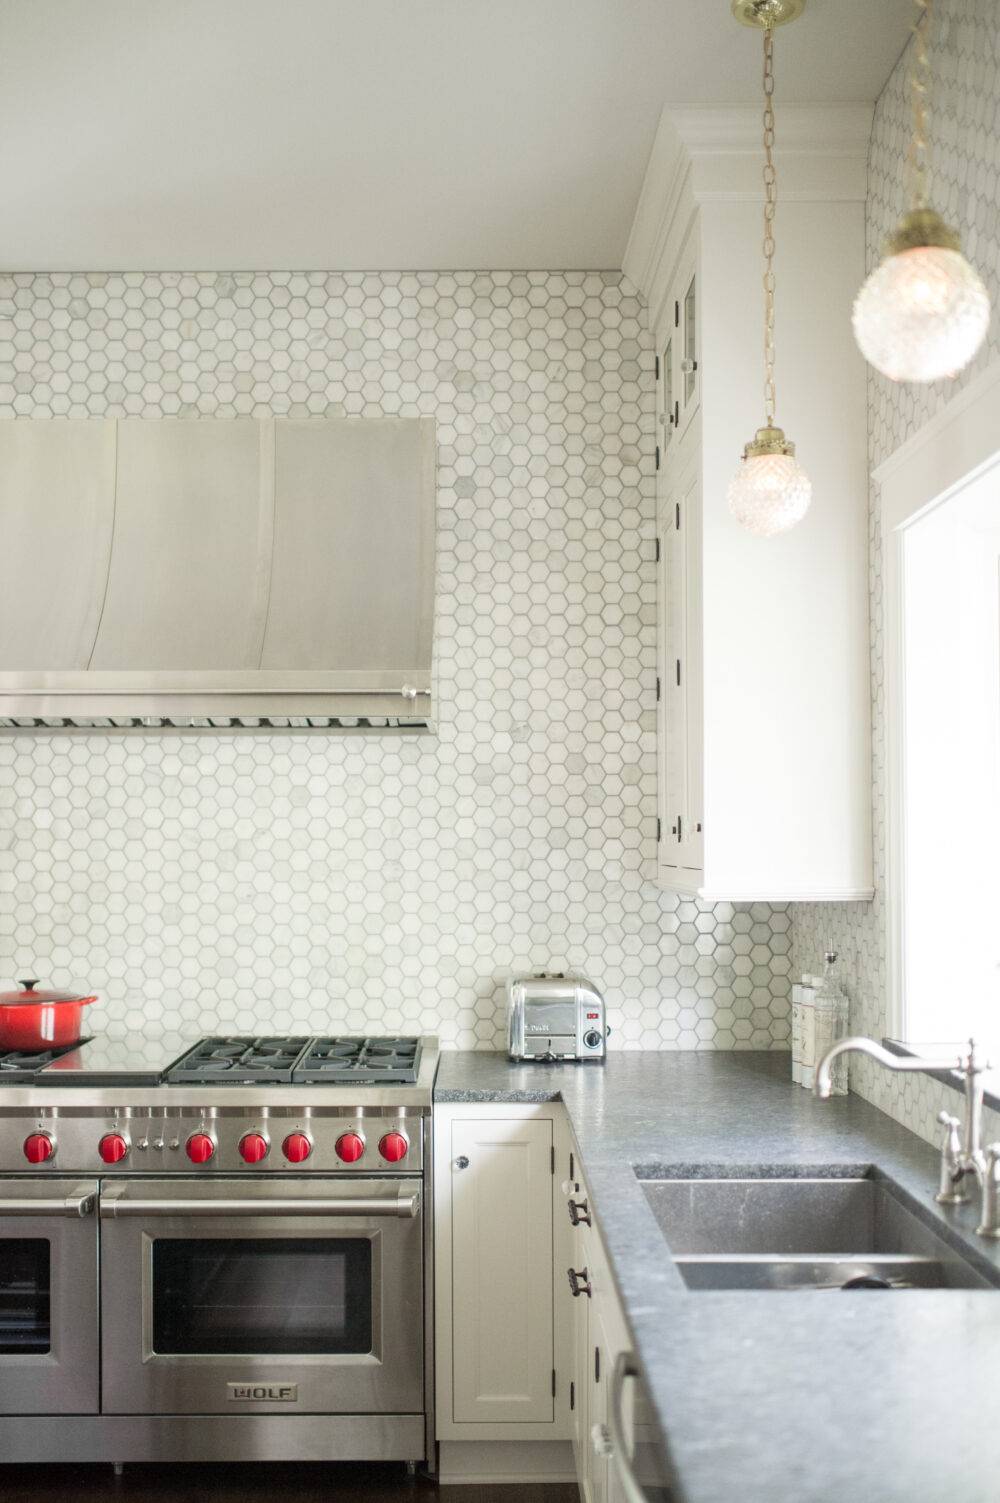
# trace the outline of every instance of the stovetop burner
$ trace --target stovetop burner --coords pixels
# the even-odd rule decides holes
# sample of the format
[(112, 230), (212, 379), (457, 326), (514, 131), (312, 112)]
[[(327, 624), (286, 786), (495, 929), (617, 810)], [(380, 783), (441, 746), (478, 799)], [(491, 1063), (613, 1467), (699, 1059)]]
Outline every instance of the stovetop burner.
[(384, 1038), (354, 1037), (210, 1037), (202, 1040), (165, 1073), (167, 1085), (207, 1083), (229, 1085), (268, 1083), (297, 1084), (416, 1084), (420, 1059), (420, 1040), (415, 1037)]
[(311, 1084), (357, 1082), (363, 1084), (412, 1084), (416, 1081), (419, 1062), (419, 1039), (414, 1037), (386, 1038), (321, 1038), (310, 1040), (310, 1046), (293, 1074), (293, 1080)]
[(7, 1085), (31, 1082), (40, 1071), (60, 1057), (80, 1047), (83, 1041), (35, 1050), (16, 1050), (0, 1051), (0, 1083)]

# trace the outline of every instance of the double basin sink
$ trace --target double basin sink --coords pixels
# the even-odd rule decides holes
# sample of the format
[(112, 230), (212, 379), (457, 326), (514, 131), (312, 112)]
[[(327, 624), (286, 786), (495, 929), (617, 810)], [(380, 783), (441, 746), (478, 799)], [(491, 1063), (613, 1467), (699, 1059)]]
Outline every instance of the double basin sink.
[(702, 1291), (985, 1289), (996, 1287), (996, 1279), (987, 1278), (897, 1196), (887, 1181), (875, 1178), (677, 1178), (639, 1181), (687, 1288)]

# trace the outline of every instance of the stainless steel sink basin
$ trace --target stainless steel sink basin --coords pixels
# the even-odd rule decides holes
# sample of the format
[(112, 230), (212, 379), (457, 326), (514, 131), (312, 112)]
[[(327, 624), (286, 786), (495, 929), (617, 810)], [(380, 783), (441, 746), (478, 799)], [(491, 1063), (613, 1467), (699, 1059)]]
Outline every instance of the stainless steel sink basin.
[(904, 1206), (885, 1183), (871, 1178), (646, 1180), (641, 1185), (687, 1287), (698, 1290), (850, 1290), (933, 1288), (987, 1289), (994, 1286), (927, 1225)]

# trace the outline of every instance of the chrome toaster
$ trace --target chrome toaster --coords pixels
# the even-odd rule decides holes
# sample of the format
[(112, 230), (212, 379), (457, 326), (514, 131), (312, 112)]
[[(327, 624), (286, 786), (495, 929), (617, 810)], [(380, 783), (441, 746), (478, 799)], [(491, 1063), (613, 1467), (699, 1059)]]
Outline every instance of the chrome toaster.
[(577, 973), (567, 972), (512, 976), (507, 984), (509, 1058), (516, 1060), (605, 1060), (607, 1030), (603, 998), (591, 982)]

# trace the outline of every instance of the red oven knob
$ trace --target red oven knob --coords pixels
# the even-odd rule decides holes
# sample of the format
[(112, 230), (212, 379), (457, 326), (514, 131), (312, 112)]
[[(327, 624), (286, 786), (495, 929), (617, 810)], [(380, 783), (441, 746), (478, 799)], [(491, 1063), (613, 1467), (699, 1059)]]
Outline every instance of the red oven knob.
[(335, 1147), (337, 1155), (343, 1162), (350, 1163), (358, 1161), (362, 1156), (365, 1150), (365, 1141), (359, 1133), (350, 1131), (341, 1135), (337, 1140)]
[(99, 1155), (105, 1164), (117, 1164), (127, 1156), (129, 1149), (128, 1141), (120, 1133), (109, 1133), (102, 1137), (98, 1146)]
[(32, 1164), (38, 1164), (46, 1162), (53, 1156), (55, 1149), (54, 1141), (48, 1133), (38, 1132), (29, 1135), (24, 1141), (23, 1150), (26, 1160)]
[(195, 1164), (204, 1164), (211, 1160), (215, 1152), (215, 1145), (212, 1139), (208, 1134), (199, 1132), (192, 1135), (188, 1138), (186, 1145), (186, 1152), (190, 1161)]
[(282, 1145), (282, 1150), (285, 1157), (289, 1162), (296, 1163), (304, 1162), (310, 1156), (312, 1149), (312, 1144), (310, 1140), (303, 1132), (293, 1132), (286, 1137)]
[(383, 1136), (379, 1143), (379, 1152), (386, 1161), (393, 1163), (398, 1162), (404, 1158), (408, 1152), (409, 1142), (403, 1133), (396, 1131), (391, 1131)]
[(268, 1142), (262, 1134), (255, 1132), (246, 1133), (241, 1139), (238, 1146), (241, 1158), (248, 1164), (255, 1164), (261, 1162), (268, 1154)]

